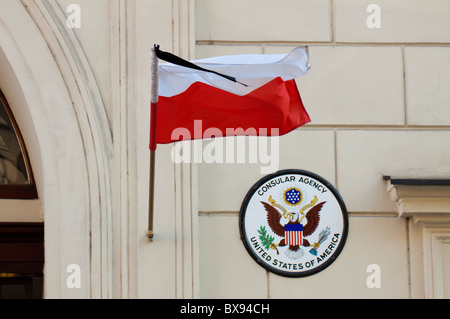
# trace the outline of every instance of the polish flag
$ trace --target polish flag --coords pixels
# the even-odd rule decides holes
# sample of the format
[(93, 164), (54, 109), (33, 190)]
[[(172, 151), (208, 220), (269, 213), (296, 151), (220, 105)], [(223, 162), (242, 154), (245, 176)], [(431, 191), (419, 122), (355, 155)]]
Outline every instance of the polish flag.
[[(281, 136), (309, 122), (309, 117), (302, 102), (295, 79), (306, 74), (310, 68), (308, 47), (298, 47), (288, 54), (258, 54), (223, 56), (187, 62), (169, 53), (160, 51), (155, 45), (156, 54), (159, 59), (172, 62), (158, 64), (158, 98), (152, 97), (152, 104), (158, 105), (151, 114), (158, 119), (152, 122), (154, 126), (150, 145), (150, 149), (156, 149), (156, 144), (165, 144), (187, 139), (204, 139), (208, 129), (214, 128), (222, 132), (222, 136), (238, 135)], [(180, 128), (189, 134), (173, 135)], [(201, 120), (201, 130), (196, 124)]]

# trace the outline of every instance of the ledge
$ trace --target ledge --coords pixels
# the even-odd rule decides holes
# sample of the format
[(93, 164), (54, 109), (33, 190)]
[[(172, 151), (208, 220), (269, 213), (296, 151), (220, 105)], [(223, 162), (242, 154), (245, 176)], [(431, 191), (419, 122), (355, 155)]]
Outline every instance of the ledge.
[(450, 179), (441, 179), (419, 178), (397, 178), (389, 176), (383, 176), (383, 180), (387, 180), (393, 185), (400, 185), (421, 186), (450, 186)]
[(390, 176), (384, 176), (383, 178), (387, 183), (387, 190), (390, 194), (392, 199), (397, 203), (398, 217), (407, 217), (421, 215), (450, 215), (450, 179), (444, 178), (398, 178)]

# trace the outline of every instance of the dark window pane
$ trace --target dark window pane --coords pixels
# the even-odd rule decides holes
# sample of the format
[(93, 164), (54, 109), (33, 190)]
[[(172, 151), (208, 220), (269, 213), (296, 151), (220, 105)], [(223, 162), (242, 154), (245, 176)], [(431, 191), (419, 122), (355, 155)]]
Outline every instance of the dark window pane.
[(6, 105), (6, 101), (0, 96), (0, 185), (18, 185), (29, 184), (30, 182), (26, 166), (24, 157), (19, 139), (16, 133), (16, 129), (13, 124), (10, 118), (11, 115), (9, 110)]

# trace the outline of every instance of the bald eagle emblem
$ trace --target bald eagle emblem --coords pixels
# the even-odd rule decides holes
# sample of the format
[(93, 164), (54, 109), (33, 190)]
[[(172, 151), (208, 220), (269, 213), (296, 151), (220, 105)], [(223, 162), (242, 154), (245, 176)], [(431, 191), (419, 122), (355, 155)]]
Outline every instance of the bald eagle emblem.
[[(282, 238), (277, 244), (274, 243), (275, 239), (273, 236), (268, 236), (264, 226), (259, 230), (261, 242), (265, 242), (267, 248), (274, 249), (280, 254), (278, 247), (286, 247), (285, 254), (289, 259), (294, 260), (301, 258), (305, 253), (300, 247), (313, 247), (310, 251), (313, 255), (322, 241), (315, 242), (311, 245), (308, 239), (304, 238), (314, 234), (318, 227), (320, 220), (320, 214), (322, 209), (326, 202), (318, 202), (317, 196), (308, 204), (304, 206), (299, 210), (288, 210), (278, 203), (270, 196), (267, 202), (261, 202), (267, 213), (267, 222), (270, 229), (274, 234)], [(289, 206), (294, 206), (299, 205), (302, 199), (301, 193), (297, 188), (292, 188), (285, 191), (283, 196), (285, 203)]]

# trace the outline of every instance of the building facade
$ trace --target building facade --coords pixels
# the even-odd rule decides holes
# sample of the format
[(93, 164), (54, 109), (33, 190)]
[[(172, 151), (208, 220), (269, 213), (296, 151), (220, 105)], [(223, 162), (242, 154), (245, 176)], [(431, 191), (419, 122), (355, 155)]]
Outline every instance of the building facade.
[[(5, 239), (0, 245), (1, 265), (2, 295), (18, 293), (5, 278), (21, 278), (20, 266), (31, 261), (7, 252), (22, 247), (16, 243), (26, 231), (18, 226), (42, 225), (43, 236), (39, 241), (39, 255), (33, 262), (40, 271), (42, 298), (418, 298), (450, 298), (450, 95), (450, 4), (444, 0), (421, 1), (291, 0), (1, 0), (0, 5), (0, 85), (3, 107), (12, 111), (6, 115), (16, 124), (19, 143), (29, 168), (29, 179), (19, 183), (34, 186), (36, 196), (11, 196), (9, 183), (3, 182), (0, 203), (0, 229), (15, 226), (13, 243)], [(223, 156), (206, 157), (213, 141), (182, 142), (193, 149), (191, 161), (179, 162), (173, 159), (174, 144), (159, 146), (156, 154), (154, 240), (147, 239), (149, 183), (150, 51), (155, 43), (165, 50), (189, 60), (221, 55), (256, 53), (287, 53), (297, 46), (309, 46), (311, 70), (296, 82), (312, 122), (276, 140), (259, 139), (257, 161), (226, 159), (226, 144), (215, 144), (223, 147)], [(308, 277), (288, 278), (269, 272), (249, 256), (240, 237), (239, 214), (244, 198), (253, 185), (270, 172), (285, 169), (303, 169), (322, 176), (338, 190), (348, 211), (349, 231), (345, 246), (336, 260), (326, 269)], [(255, 143), (253, 138), (226, 138), (232, 142)]]

